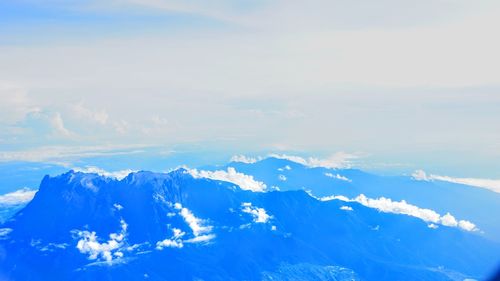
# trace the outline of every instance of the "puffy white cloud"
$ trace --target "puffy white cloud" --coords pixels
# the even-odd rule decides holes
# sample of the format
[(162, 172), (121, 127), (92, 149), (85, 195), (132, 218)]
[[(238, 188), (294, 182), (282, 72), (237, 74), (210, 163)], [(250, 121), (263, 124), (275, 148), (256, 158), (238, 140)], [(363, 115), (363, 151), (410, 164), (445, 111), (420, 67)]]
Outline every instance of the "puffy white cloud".
[(91, 173), (92, 173), (100, 175), (106, 177), (115, 178), (119, 180), (120, 180), (124, 178), (129, 174), (136, 171), (129, 169), (128, 169), (110, 172), (107, 171), (98, 167), (92, 166), (88, 166), (84, 168), (79, 168), (77, 167), (72, 169), (76, 172)]
[(95, 232), (83, 231), (77, 231), (76, 234), (80, 239), (77, 243), (76, 248), (83, 254), (87, 254), (89, 260), (102, 260), (110, 262), (115, 258), (119, 258), (123, 257), (124, 242), (127, 232), (127, 228), (128, 226), (124, 220), (120, 220), (121, 227), (121, 231), (118, 233), (110, 233), (108, 242), (98, 242), (99, 239)]
[(333, 178), (344, 181), (351, 182), (353, 181), (348, 178), (339, 174), (335, 174), (335, 175), (331, 173), (325, 173), (324, 175), (328, 177)]
[(256, 163), (256, 162), (261, 160), (261, 157), (254, 158), (252, 157), (248, 157), (244, 155), (235, 155), (229, 160), (232, 162), (238, 162), (250, 164)]
[(312, 157), (306, 158), (308, 159), (298, 156), (289, 155), (283, 154), (271, 154), (270, 157), (281, 159), (285, 159), (293, 162), (301, 164), (305, 166), (315, 168), (313, 167), (318, 167), (329, 168), (334, 169), (347, 168), (351, 167), (353, 160), (360, 158), (360, 156), (356, 154), (351, 154), (343, 152), (337, 152), (331, 156), (326, 159), (321, 159)]
[(468, 231), (473, 231), (477, 230), (477, 226), (469, 221), (465, 220), (460, 220), (458, 224), (460, 228), (461, 228)]
[(443, 176), (431, 174), (427, 174), (424, 170), (416, 170), (412, 175), (413, 179), (423, 181), (432, 181), (436, 180), (439, 181), (443, 181), (461, 184), (483, 188), (488, 189), (495, 192), (500, 193), (500, 180), (489, 179), (471, 178), (456, 178), (447, 176)]
[(268, 215), (265, 209), (257, 207), (252, 206), (252, 204), (247, 202), (242, 204), (243, 209), (241, 210), (245, 213), (251, 214), (254, 218), (254, 222), (257, 223), (266, 223), (273, 217), (269, 215)]
[(349, 211), (353, 211), (353, 208), (349, 206), (341, 206), (340, 209), (342, 210)]
[(472, 222), (464, 220), (457, 222), (456, 218), (449, 213), (442, 216), (438, 213), (431, 209), (419, 208), (419, 207), (408, 203), (404, 200), (400, 201), (393, 201), (389, 198), (381, 197), (377, 199), (368, 198), (363, 194), (361, 194), (352, 200), (344, 196), (329, 196), (320, 198), (321, 201), (339, 200), (346, 202), (357, 202), (367, 207), (374, 208), (382, 212), (398, 214), (402, 214), (418, 218), (426, 222), (430, 222), (432, 224), (439, 224), (451, 227), (458, 227), (467, 231), (476, 231), (479, 229)]
[(428, 227), (432, 229), (436, 229), (439, 227), (435, 224), (431, 223), (427, 225), (429, 226)]
[(188, 173), (192, 175), (195, 178), (208, 178), (208, 179), (224, 181), (233, 183), (237, 185), (244, 190), (250, 190), (256, 192), (261, 192), (265, 191), (267, 187), (263, 182), (257, 181), (252, 176), (237, 172), (234, 168), (228, 166), (227, 171), (222, 170), (212, 171), (208, 171), (192, 169), (188, 169)]
[(442, 216), (440, 220), (442, 225), (453, 227), (455, 227), (459, 224), (458, 223), (454, 216), (453, 217), (450, 213), (446, 213), (446, 214)]
[(171, 239), (167, 239), (157, 242), (156, 247), (156, 249), (161, 250), (166, 247), (177, 248), (182, 248), (183, 246), (183, 245), (182, 241), (175, 240)]
[(26, 188), (24, 188), (13, 192), (2, 195), (0, 195), (0, 206), (6, 206), (23, 204), (27, 203), (31, 201), (35, 195), (37, 191)]
[(172, 229), (173, 233), (173, 237), (160, 241), (158, 241), (156, 245), (156, 249), (161, 250), (166, 247), (177, 248), (182, 248), (183, 246), (183, 242), (181, 239), (185, 234), (185, 232), (183, 232), (179, 229), (175, 228)]
[(279, 180), (282, 181), (286, 181), (287, 179), (288, 178), (284, 175), (280, 174), (278, 177)]

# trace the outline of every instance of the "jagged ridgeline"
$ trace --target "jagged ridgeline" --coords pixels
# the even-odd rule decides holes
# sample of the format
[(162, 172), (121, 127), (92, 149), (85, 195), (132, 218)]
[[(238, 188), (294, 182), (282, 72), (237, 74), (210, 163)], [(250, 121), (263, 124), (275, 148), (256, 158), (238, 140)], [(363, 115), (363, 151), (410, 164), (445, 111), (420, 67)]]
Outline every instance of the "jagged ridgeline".
[[(45, 176), (34, 198), (29, 204), (1, 226), (0, 255), (0, 280), (354, 280), (448, 280), (485, 279), (497, 265), (500, 249), (499, 243), (478, 231), (444, 225), (429, 227), (430, 223), (417, 217), (380, 211), (359, 200), (319, 200), (320, 196), (339, 194), (344, 185), (354, 185), (357, 171), (349, 170), (341, 175), (323, 176), (325, 181), (337, 176), (339, 184), (332, 194), (325, 194), (325, 184), (310, 185), (310, 192), (304, 191), (302, 185), (291, 182), (301, 173), (326, 173), (322, 170), (312, 169), (274, 159), (259, 165), (232, 164), (239, 171), (244, 170), (262, 181), (271, 176), (262, 171), (274, 171), (275, 184), (267, 183), (265, 191), (248, 190), (230, 182), (210, 179), (188, 170), (180, 169), (167, 173), (135, 172), (120, 180), (102, 176), (71, 171), (55, 177)], [(353, 197), (360, 192), (342, 195)], [(343, 179), (348, 174), (351, 182)]]

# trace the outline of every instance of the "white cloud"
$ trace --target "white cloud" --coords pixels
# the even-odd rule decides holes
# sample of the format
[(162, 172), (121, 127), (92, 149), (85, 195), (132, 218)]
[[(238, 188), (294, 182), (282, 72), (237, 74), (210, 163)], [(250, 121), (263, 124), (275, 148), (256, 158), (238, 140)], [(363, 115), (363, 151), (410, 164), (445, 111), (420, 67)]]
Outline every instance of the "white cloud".
[[(211, 233), (214, 226), (206, 225), (206, 220), (201, 219), (196, 217), (190, 210), (184, 207), (178, 202), (174, 204), (174, 208), (178, 210), (180, 214), (191, 229), (193, 233), (194, 237), (190, 239), (184, 240), (184, 242), (189, 243), (199, 243), (206, 242), (215, 238), (215, 235)], [(174, 238), (178, 239), (184, 235), (184, 232), (180, 236), (180, 232), (174, 230)]]
[(2, 195), (0, 195), (0, 206), (5, 206), (14, 205), (25, 204), (31, 201), (35, 195), (37, 191), (26, 188), (24, 188), (13, 192)]
[(195, 178), (204, 178), (223, 181), (230, 182), (237, 185), (244, 190), (248, 190), (256, 192), (262, 192), (266, 190), (266, 185), (262, 182), (254, 180), (253, 176), (237, 172), (234, 168), (228, 166), (227, 171), (221, 170), (213, 171), (208, 171), (192, 169), (188, 169), (189, 174), (190, 174)]
[(259, 156), (258, 158), (248, 157), (244, 155), (235, 155), (229, 160), (232, 162), (238, 162), (250, 164), (256, 163), (258, 161), (262, 159)]
[(305, 158), (298, 156), (289, 155), (283, 154), (271, 154), (268, 156), (280, 159), (285, 159), (297, 163), (301, 164), (305, 166), (313, 168), (316, 167), (320, 167), (334, 169), (351, 168), (353, 160), (360, 158), (360, 156), (356, 154), (351, 154), (343, 152), (338, 152), (325, 159), (314, 158), (314, 157)]
[(500, 193), (500, 180), (489, 179), (469, 178), (456, 178), (447, 176), (443, 176), (431, 174), (427, 174), (424, 170), (416, 170), (412, 175), (413, 179), (423, 181), (432, 181), (436, 180), (439, 181), (443, 181), (472, 186), (484, 188), (495, 192)]
[(185, 232), (182, 232), (180, 229), (174, 228), (171, 230), (173, 231), (173, 235), (171, 238), (160, 241), (158, 241), (156, 245), (156, 249), (161, 250), (166, 247), (177, 248), (181, 248), (183, 247), (183, 243), (182, 238), (185, 234)]
[(207, 242), (215, 238), (215, 235), (213, 234), (204, 234), (206, 235), (194, 236), (196, 237), (189, 239), (183, 241), (186, 243), (202, 243)]
[(282, 172), (286, 170), (288, 171), (292, 169), (289, 165), (287, 165), (281, 168), (278, 168), (278, 171)]
[(461, 228), (468, 231), (473, 231), (477, 230), (477, 226), (469, 221), (464, 220), (460, 220), (458, 224), (460, 228)]
[(76, 234), (80, 239), (77, 243), (76, 248), (83, 254), (87, 254), (89, 260), (103, 260), (107, 262), (111, 262), (115, 258), (119, 258), (123, 257), (124, 241), (127, 234), (127, 227), (126, 221), (122, 220), (120, 221), (121, 227), (121, 231), (118, 233), (110, 233), (108, 242), (100, 242), (95, 232), (83, 231), (77, 231)]
[(349, 211), (353, 211), (353, 208), (349, 206), (341, 206), (340, 209), (342, 210)]
[(193, 232), (194, 236), (198, 236), (202, 234), (210, 232), (212, 230), (212, 226), (210, 226), (204, 225), (204, 220), (198, 218), (194, 216), (194, 215), (191, 211), (186, 208), (182, 208), (180, 211), (180, 215), (182, 216)]
[(156, 247), (156, 249), (161, 250), (166, 247), (177, 248), (182, 248), (183, 246), (183, 242), (181, 241), (170, 239), (167, 239), (157, 242)]
[(288, 178), (284, 175), (280, 174), (278, 177), (279, 180), (282, 181), (286, 181), (287, 179)]
[(106, 177), (115, 178), (119, 180), (123, 179), (131, 173), (135, 172), (135, 170), (128, 169), (110, 172), (107, 171), (103, 169), (93, 166), (88, 166), (84, 168), (79, 168), (77, 167), (72, 169), (76, 172), (88, 173), (92, 173), (100, 175)]
[(273, 217), (269, 215), (268, 215), (265, 209), (257, 207), (252, 206), (252, 204), (247, 202), (241, 204), (243, 208), (242, 211), (245, 213), (251, 214), (254, 218), (254, 222), (257, 223), (266, 223)]
[(477, 231), (478, 229), (475, 224), (469, 221), (463, 220), (459, 222), (449, 213), (442, 216), (433, 210), (419, 207), (408, 203), (404, 200), (400, 201), (392, 201), (391, 199), (383, 197), (376, 199), (367, 198), (364, 194), (361, 194), (352, 200), (344, 196), (329, 196), (320, 198), (321, 201), (338, 200), (349, 202), (357, 202), (367, 207), (374, 208), (382, 212), (400, 214), (402, 214), (418, 218), (426, 222), (452, 227), (458, 227), (467, 231)]
[(328, 177), (333, 178), (344, 181), (351, 182), (353, 181), (351, 180), (346, 177), (339, 174), (335, 174), (335, 175), (331, 173), (325, 173), (324, 175)]
[(459, 224), (458, 223), (454, 216), (453, 217), (450, 213), (446, 213), (446, 214), (442, 216), (440, 220), (441, 224), (446, 226), (455, 227)]
[(0, 228), (0, 240), (3, 240), (7, 238), (9, 233), (13, 232), (11, 228)]

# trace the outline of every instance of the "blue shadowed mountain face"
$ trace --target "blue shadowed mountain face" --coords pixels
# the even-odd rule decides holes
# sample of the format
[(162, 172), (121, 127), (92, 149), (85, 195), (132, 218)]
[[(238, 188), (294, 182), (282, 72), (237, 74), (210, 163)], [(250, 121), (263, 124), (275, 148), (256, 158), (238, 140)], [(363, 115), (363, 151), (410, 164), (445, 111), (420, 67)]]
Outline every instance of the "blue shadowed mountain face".
[[(281, 191), (253, 192), (226, 181), (211, 180), (181, 169), (165, 174), (146, 172), (132, 173), (122, 180), (71, 171), (56, 177), (45, 176), (33, 201), (0, 227), (0, 280), (448, 280), (485, 279), (495, 268), (500, 257), (500, 244), (482, 232), (441, 225), (436, 229), (421, 219), (407, 215), (382, 212), (354, 201), (332, 200), (324, 201), (314, 198), (333, 194), (354, 197), (362, 193), (369, 197), (387, 196), (395, 201), (406, 194), (387, 182), (400, 180), (409, 182), (408, 194), (415, 197), (402, 197), (413, 204), (428, 207), (438, 201), (424, 201), (428, 187), (422, 187), (423, 197), (416, 196), (420, 184), (403, 178), (385, 179), (354, 170), (311, 169), (289, 161), (272, 158), (252, 164), (230, 163), (239, 172), (245, 172), (266, 183), (269, 190), (278, 185)], [(437, 186), (440, 195), (450, 191), (448, 199), (475, 193), (476, 189), (461, 186), (453, 193), (450, 186)], [(460, 210), (482, 230), (484, 226), (469, 216), (468, 209), (446, 203), (442, 210), (458, 214)], [(325, 172), (340, 173), (352, 181), (325, 176)], [(312, 190), (313, 197), (302, 189)]]
[[(380, 176), (367, 173), (357, 169), (329, 169), (320, 167), (312, 168), (284, 159), (280, 159), (271, 157), (254, 163), (233, 162), (219, 169), (225, 169), (232, 166), (239, 172), (254, 176), (255, 179), (264, 182), (269, 186), (274, 186), (282, 190), (307, 190), (319, 197), (335, 195), (343, 195), (351, 198), (363, 194), (371, 198), (385, 197), (397, 201), (404, 200), (419, 207), (431, 209), (442, 214), (449, 212), (458, 217), (465, 218), (477, 224), (485, 236), (500, 243), (500, 216), (495, 214), (500, 214), (500, 194), (481, 188), (441, 181), (418, 181), (408, 176)], [(213, 166), (206, 169), (215, 169)]]

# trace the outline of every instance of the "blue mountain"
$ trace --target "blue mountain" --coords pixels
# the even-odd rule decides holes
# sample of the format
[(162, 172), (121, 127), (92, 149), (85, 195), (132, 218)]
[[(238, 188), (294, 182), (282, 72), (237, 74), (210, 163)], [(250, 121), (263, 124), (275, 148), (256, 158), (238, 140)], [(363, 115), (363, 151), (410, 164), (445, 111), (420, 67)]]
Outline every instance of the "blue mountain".
[(269, 186), (279, 187), (280, 190), (307, 190), (319, 197), (335, 195), (342, 195), (351, 198), (363, 194), (371, 198), (385, 197), (398, 201), (405, 200), (422, 208), (427, 208), (443, 214), (449, 212), (459, 217), (475, 222), (488, 238), (500, 242), (500, 216), (495, 214), (500, 214), (500, 194), (489, 190), (455, 183), (440, 181), (418, 181), (409, 176), (381, 176), (365, 172), (358, 169), (330, 169), (319, 167), (311, 168), (289, 160), (270, 157), (254, 163), (233, 162), (221, 167), (204, 167), (211, 170), (233, 168), (240, 172), (253, 176), (256, 180), (264, 182)]
[[(337, 200), (323, 201), (317, 199), (297, 186), (314, 187), (311, 174), (304, 178), (287, 174), (287, 181), (296, 181), (295, 185), (285, 186), (280, 180), (280, 191), (254, 192), (242, 189), (233, 183), (194, 177), (183, 168), (168, 173), (136, 172), (121, 180), (71, 171), (55, 177), (45, 176), (34, 199), (0, 227), (0, 280), (447, 280), (486, 279), (499, 262), (500, 244), (479, 233), (464, 231), (455, 227), (429, 228), (426, 222), (410, 216), (380, 212), (357, 203)], [(265, 179), (264, 169), (254, 165), (252, 173), (258, 178)], [(275, 158), (258, 164), (283, 166)], [(361, 171), (347, 169), (343, 174), (352, 178)], [(351, 182), (343, 185), (331, 185), (338, 189), (349, 189)], [(232, 162), (241, 171), (251, 166)], [(302, 167), (292, 166), (290, 172)], [(328, 189), (324, 195), (332, 193)]]

